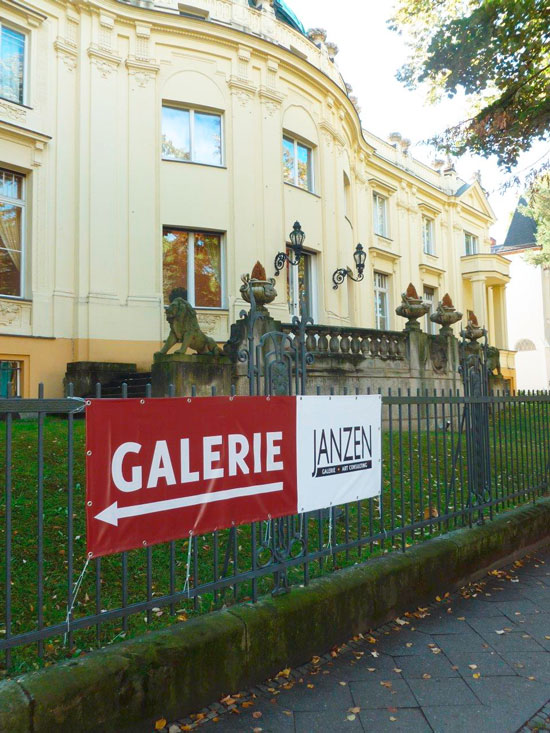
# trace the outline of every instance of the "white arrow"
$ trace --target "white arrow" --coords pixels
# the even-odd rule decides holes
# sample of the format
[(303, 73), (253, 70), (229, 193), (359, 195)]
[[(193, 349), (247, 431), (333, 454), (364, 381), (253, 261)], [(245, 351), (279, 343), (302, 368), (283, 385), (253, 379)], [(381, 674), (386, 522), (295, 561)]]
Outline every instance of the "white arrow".
[(117, 527), (119, 519), (150, 514), (198, 505), (230, 500), (236, 498), (277, 492), (283, 490), (283, 482), (212, 492), (186, 497), (119, 508), (117, 502), (115, 502), (97, 515), (94, 518)]

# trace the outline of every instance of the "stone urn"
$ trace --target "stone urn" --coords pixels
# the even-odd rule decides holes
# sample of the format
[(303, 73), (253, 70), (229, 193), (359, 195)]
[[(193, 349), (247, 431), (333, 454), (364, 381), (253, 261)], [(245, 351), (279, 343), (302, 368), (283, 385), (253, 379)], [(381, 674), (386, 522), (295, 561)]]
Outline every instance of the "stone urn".
[(463, 332), (465, 337), (472, 342), (476, 341), (482, 337), (486, 330), (480, 327), (476, 315), (472, 312), (469, 317), (467, 325)]
[(397, 315), (408, 319), (404, 331), (421, 331), (421, 327), (417, 320), (430, 311), (430, 304), (422, 300), (418, 295), (414, 286), (410, 283), (405, 293), (402, 294), (402, 302), (396, 309)]
[(278, 296), (274, 286), (276, 281), (273, 278), (267, 279), (266, 272), (260, 262), (257, 262), (253, 269), (251, 274), (243, 274), (241, 277), (243, 284), (239, 290), (244, 300), (249, 303), (251, 302), (250, 291), (252, 291), (257, 309), (263, 311), (267, 311), (266, 305), (270, 303)]
[(440, 336), (452, 336), (453, 334), (451, 326), (461, 320), (463, 314), (456, 310), (448, 293), (446, 293), (443, 298), (438, 304), (436, 311), (430, 315), (430, 320), (435, 323), (441, 326), (440, 331)]

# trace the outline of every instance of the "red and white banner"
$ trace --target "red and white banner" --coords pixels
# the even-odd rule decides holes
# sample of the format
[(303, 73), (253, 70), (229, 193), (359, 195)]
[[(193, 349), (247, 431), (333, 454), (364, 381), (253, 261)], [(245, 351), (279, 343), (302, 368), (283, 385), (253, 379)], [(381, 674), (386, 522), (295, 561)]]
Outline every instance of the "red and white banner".
[(350, 397), (230, 397), (159, 399), (92, 400), (86, 410), (87, 550), (92, 558), (248, 523), (319, 509), (379, 495), (381, 482), (381, 399), (379, 395)]

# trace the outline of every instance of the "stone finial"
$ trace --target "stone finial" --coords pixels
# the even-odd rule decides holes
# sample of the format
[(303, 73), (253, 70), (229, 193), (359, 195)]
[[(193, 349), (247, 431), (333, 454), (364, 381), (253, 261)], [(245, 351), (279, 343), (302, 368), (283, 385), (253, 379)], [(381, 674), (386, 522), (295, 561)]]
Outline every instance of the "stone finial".
[(339, 51), (339, 49), (337, 45), (333, 42), (326, 41), (325, 45), (329, 56), (334, 62), (334, 58), (338, 55)]
[(401, 144), (402, 137), (401, 133), (395, 131), (390, 133), (388, 137), (390, 142), (395, 146)]
[(447, 292), (439, 303), (435, 312), (430, 315), (430, 320), (435, 323), (441, 326), (440, 335), (445, 336), (450, 336), (453, 334), (451, 326), (461, 320), (463, 314), (456, 310), (448, 293)]
[(430, 309), (430, 304), (419, 298), (416, 287), (410, 282), (406, 292), (402, 293), (402, 302), (396, 309), (396, 314), (408, 319), (404, 331), (422, 331), (418, 319), (425, 315)]
[(320, 28), (312, 28), (307, 31), (307, 37), (314, 43), (319, 46), (326, 42), (327, 34), (327, 30)]
[(251, 274), (243, 274), (241, 277), (243, 284), (239, 290), (244, 300), (249, 303), (251, 302), (250, 292), (252, 291), (253, 297), (258, 310), (267, 311), (265, 306), (270, 303), (277, 297), (277, 293), (275, 289), (275, 278), (267, 279), (265, 268), (258, 260), (252, 270)]
[(463, 332), (466, 338), (473, 342), (476, 341), (484, 335), (485, 329), (480, 327), (477, 317), (473, 311), (469, 312), (467, 325)]

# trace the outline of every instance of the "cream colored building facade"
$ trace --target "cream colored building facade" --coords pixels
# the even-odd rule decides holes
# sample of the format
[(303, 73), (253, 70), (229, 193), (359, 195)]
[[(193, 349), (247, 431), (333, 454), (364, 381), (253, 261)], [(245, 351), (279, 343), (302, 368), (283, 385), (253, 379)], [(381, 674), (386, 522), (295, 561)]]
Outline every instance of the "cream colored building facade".
[[(3, 0), (0, 9), (0, 69), (0, 215), (0, 360), (20, 365), (20, 394), (33, 397), (41, 380), (48, 395), (61, 394), (66, 363), (80, 361), (135, 362), (145, 371), (166, 334), (163, 293), (168, 283), (187, 287), (198, 308), (203, 330), (223, 342), (243, 305), (239, 292), (240, 278), (259, 258), (271, 277), (275, 254), (284, 248), (295, 219), (305, 231), (306, 264), (299, 279), (293, 267), (277, 279), (278, 298), (269, 309), (275, 317), (288, 322), (301, 291), (306, 291), (316, 323), (400, 330), (405, 323), (394, 312), (409, 281), (435, 303), (448, 291), (459, 311), (474, 311), (497, 347), (506, 346), (506, 295), (508, 261), (491, 251), (488, 231), (494, 217), (480, 183), (465, 184), (452, 169), (431, 168), (412, 159), (399, 135), (387, 143), (365, 131), (332, 56), (336, 50), (318, 34), (310, 41), (293, 22), (287, 23), (276, 0), (257, 7), (247, 0), (203, 0), (124, 3), (116, 0)], [(364, 281), (333, 288), (332, 273), (339, 267), (353, 266), (353, 250), (360, 241), (367, 253)]]

